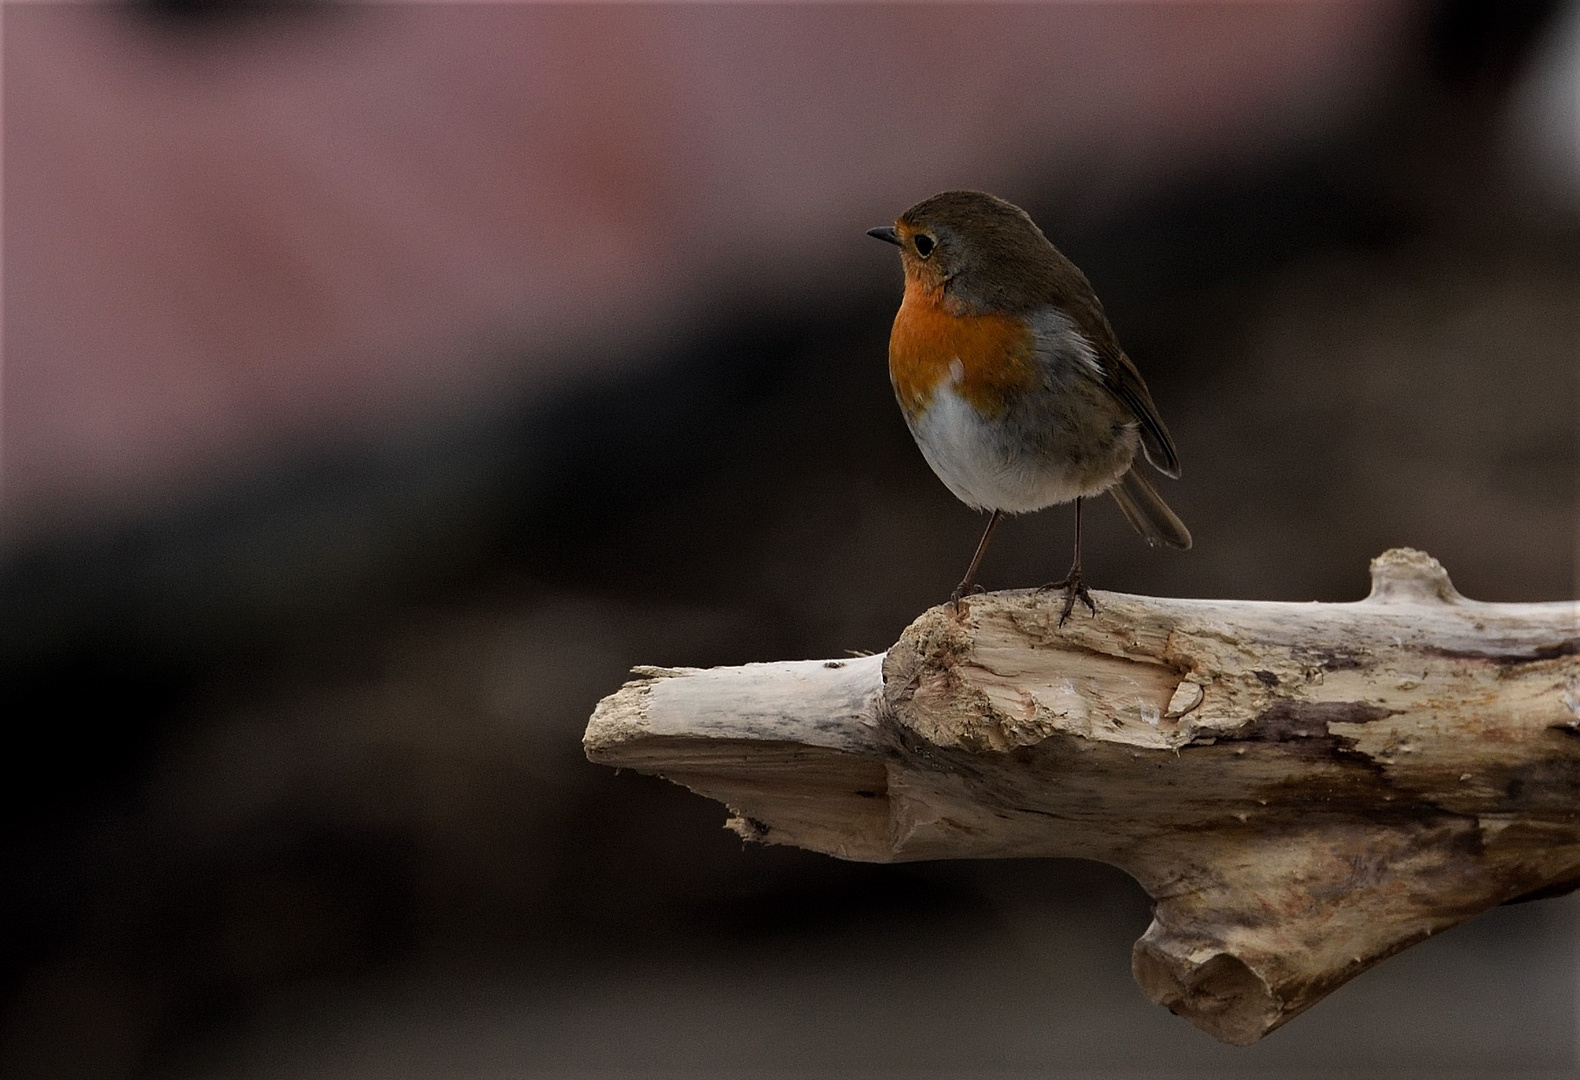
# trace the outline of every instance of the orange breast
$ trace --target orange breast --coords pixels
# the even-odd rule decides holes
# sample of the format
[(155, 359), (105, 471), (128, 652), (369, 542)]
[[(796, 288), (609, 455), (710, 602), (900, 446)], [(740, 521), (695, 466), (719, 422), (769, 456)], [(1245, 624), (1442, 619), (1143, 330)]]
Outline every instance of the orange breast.
[(1035, 363), (1033, 332), (1018, 318), (997, 314), (953, 315), (943, 308), (941, 295), (909, 280), (891, 335), (889, 361), (891, 379), (903, 411), (913, 420), (926, 410), (939, 386), (949, 384), (986, 419), (1004, 414), (1010, 395), (1040, 386), (1041, 377)]

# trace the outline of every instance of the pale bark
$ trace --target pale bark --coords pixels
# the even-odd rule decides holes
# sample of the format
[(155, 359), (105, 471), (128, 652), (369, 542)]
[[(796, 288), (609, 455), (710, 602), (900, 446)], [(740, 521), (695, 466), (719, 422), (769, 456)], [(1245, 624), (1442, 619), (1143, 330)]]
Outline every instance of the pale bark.
[(1153, 923), (1134, 948), (1133, 971), (1146, 995), (1227, 1042), (1249, 1044), (1380, 959), (1495, 905), (1580, 883), (1580, 611), (1575, 603), (1485, 604), (1460, 597), (1435, 559), (1401, 548), (1373, 560), (1373, 592), (1361, 603), (1315, 604), (1163, 599), (1096, 592), (1099, 614), (1057, 625), (1060, 596), (1030, 592), (987, 594), (925, 612), (884, 656), (712, 669), (637, 669), (638, 678), (598, 705), (584, 739), (592, 760), (659, 774), (727, 804), (741, 835), (863, 861), (1072, 855), (1112, 863), (1132, 874), (1155, 900)]

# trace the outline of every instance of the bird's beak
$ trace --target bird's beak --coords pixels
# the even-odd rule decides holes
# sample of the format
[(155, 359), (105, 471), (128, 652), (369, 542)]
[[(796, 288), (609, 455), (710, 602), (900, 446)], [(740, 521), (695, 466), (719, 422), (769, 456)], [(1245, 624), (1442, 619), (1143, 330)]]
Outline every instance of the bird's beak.
[(867, 235), (897, 246), (901, 246), (901, 241), (897, 234), (896, 230), (892, 225), (873, 228), (868, 230)]

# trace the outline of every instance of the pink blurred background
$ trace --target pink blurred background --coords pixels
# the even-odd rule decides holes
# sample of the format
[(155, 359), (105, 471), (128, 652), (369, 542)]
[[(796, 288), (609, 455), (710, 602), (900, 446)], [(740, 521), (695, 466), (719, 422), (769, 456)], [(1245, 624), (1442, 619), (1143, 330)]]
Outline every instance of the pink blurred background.
[(933, 190), (966, 185), (1006, 191), (1070, 186), (1092, 213), (1121, 206), (1147, 189), (1251, 162), (1340, 121), (1389, 78), (1392, 56), (1421, 14), (1404, 2), (1281, 5), (975, 6), (646, 7), (376, 4), (277, 15), (238, 14), (224, 31), (199, 35), (136, 25), (136, 15), (91, 4), (8, 6), (6, 130), (5, 520), (11, 535), (73, 527), (215, 482), (295, 444), (379, 433), (489, 406), (503, 394), (550, 394), (718, 316), (786, 296), (814, 306), (892, 270), (852, 238)]

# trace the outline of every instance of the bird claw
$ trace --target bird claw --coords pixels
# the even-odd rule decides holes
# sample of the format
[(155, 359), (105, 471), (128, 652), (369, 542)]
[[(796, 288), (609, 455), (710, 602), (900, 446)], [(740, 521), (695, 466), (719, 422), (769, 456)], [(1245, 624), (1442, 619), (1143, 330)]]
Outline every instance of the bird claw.
[(1096, 605), (1079, 573), (1072, 570), (1071, 574), (1061, 581), (1049, 583), (1039, 587), (1036, 592), (1040, 593), (1060, 589), (1065, 590), (1065, 598), (1058, 624), (1061, 628), (1070, 615), (1077, 600), (1085, 604), (1094, 617), (1096, 613)]
[(986, 592), (985, 587), (979, 584), (973, 584), (968, 586), (963, 582), (952, 592), (949, 602), (957, 613), (960, 608), (960, 600), (966, 596), (978, 595)]

